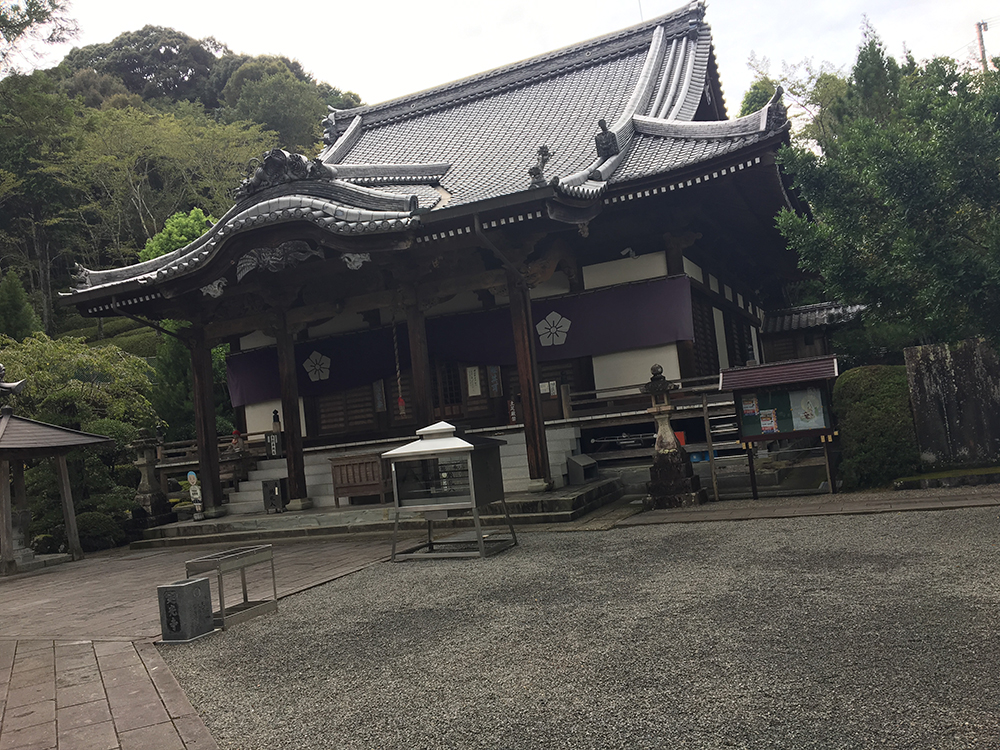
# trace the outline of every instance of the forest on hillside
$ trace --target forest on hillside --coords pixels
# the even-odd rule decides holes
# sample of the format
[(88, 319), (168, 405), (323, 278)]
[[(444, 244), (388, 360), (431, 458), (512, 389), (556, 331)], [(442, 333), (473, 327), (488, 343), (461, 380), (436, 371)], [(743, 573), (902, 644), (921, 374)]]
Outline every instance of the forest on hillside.
[[(70, 287), (75, 264), (100, 269), (134, 262), (172, 216), (198, 210), (208, 217), (222, 215), (232, 204), (231, 192), (244, 176), (249, 160), (276, 146), (313, 156), (321, 148), (321, 122), (329, 107), (348, 108), (361, 104), (360, 97), (313, 78), (298, 62), (285, 57), (240, 55), (212, 38), (197, 40), (175, 29), (147, 26), (107, 42), (73, 49), (57, 67), (25, 74), (13, 73), (0, 80), (0, 275), (15, 277), (25, 289), (40, 330), (51, 336), (92, 327), (55, 303), (58, 291)], [(24, 334), (8, 320), (0, 303), (0, 332), (20, 339)], [(145, 346), (130, 347), (138, 354), (150, 356), (148, 338)], [(152, 243), (160, 253), (164, 237)]]

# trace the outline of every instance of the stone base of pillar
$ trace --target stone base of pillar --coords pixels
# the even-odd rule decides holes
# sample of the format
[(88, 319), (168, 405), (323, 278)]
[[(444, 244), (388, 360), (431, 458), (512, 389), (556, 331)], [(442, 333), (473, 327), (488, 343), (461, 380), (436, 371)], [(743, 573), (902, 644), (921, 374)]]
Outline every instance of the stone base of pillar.
[(289, 501), (285, 507), (286, 510), (291, 511), (299, 511), (309, 509), (313, 507), (313, 503), (311, 499), (307, 498), (296, 498)]
[(224, 506), (218, 506), (214, 507), (205, 507), (203, 512), (206, 518), (219, 518), (225, 516), (228, 511)]
[(702, 504), (708, 500), (707, 491), (700, 487), (700, 478), (693, 473), (693, 469), (687, 459), (686, 453), (681, 447), (680, 451), (656, 454), (650, 472), (651, 480), (648, 486), (649, 493), (644, 502), (647, 509), (656, 509), (685, 507)]

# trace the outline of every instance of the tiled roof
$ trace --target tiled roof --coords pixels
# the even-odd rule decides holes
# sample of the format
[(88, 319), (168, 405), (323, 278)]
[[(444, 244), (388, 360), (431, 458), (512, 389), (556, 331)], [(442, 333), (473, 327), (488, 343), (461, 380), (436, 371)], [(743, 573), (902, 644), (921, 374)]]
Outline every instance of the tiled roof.
[[(402, 232), (421, 224), (420, 214), (514, 196), (528, 200), (539, 187), (585, 201), (599, 200), (609, 187), (663, 175), (736, 153), (788, 130), (779, 92), (761, 112), (736, 120), (694, 120), (694, 116), (724, 116), (709, 26), (704, 22), (705, 4), (699, 0), (657, 19), (580, 44), (382, 104), (332, 112), (326, 120), (330, 144), (315, 162), (287, 155), (279, 160), (310, 174), (277, 187), (244, 189), (245, 197), (213, 229), (187, 247), (153, 261), (110, 271), (81, 271), (79, 293), (132, 282), (132, 290), (192, 272), (209, 261), (226, 237), (266, 224), (306, 220), (338, 235)], [(539, 146), (551, 152), (540, 176), (533, 180), (527, 171), (540, 163)], [(595, 140), (601, 120), (606, 121), (600, 153)]]
[(784, 309), (767, 313), (764, 319), (761, 332), (765, 334), (781, 333), (796, 330), (812, 329), (847, 322), (853, 319), (865, 307), (861, 305), (848, 306), (833, 302), (824, 302), (815, 304)]
[(837, 377), (839, 373), (836, 356), (813, 358), (722, 370), (720, 374), (720, 390), (729, 391), (831, 379)]
[(451, 162), (452, 167), (439, 183), (451, 196), (450, 207), (529, 189), (528, 168), (534, 164), (537, 149), (544, 144), (554, 153), (544, 172), (549, 177), (579, 170), (582, 153), (592, 160), (598, 119), (617, 119), (636, 82), (645, 57), (641, 51), (544, 80), (532, 85), (508, 90), (415, 117), (365, 130), (344, 158), (345, 162), (408, 162), (439, 160)]

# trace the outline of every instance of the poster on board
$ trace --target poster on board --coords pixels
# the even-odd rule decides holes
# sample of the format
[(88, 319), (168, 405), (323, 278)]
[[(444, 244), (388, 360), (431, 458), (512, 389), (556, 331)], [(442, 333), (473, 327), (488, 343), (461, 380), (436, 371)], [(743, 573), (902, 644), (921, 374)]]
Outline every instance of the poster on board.
[(810, 388), (793, 392), (789, 394), (792, 421), (794, 430), (804, 430), (821, 429), (827, 427), (822, 395), (819, 388)]

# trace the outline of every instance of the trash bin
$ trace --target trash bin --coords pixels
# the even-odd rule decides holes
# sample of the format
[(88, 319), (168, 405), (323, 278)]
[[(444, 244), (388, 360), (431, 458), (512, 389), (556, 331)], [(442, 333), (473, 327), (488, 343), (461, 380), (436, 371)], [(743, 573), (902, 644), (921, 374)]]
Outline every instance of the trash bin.
[(160, 613), (162, 640), (166, 642), (185, 642), (193, 640), (214, 630), (210, 585), (207, 577), (183, 580), (157, 587)]

